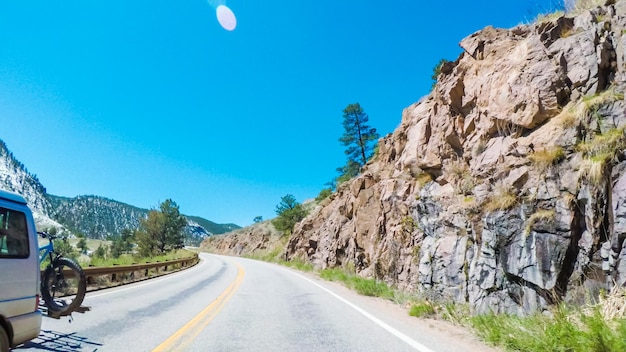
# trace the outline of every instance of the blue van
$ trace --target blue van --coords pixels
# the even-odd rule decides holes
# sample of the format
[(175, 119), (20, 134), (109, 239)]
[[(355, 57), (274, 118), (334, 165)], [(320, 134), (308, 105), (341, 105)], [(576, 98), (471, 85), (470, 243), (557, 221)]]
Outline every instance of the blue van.
[(16, 194), (0, 190), (0, 352), (7, 352), (10, 348), (26, 342), (37, 337), (41, 329), (42, 315), (38, 308), (39, 302), (40, 273), (37, 234), (32, 214), (24, 198)]

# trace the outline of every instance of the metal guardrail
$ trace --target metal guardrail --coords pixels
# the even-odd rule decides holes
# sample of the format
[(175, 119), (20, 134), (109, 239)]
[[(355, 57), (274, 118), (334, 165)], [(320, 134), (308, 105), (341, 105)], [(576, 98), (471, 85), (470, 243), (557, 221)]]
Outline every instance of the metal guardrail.
[[(118, 283), (110, 286), (115, 286), (119, 285), (118, 280), (118, 275), (130, 273), (130, 276), (126, 276), (123, 280), (127, 283), (144, 280), (149, 278), (163, 275), (167, 273), (181, 270), (184, 268), (193, 266), (199, 262), (198, 254), (193, 255), (195, 256), (170, 261), (125, 265), (117, 265), (106, 267), (82, 267), (83, 271), (87, 280), (88, 292), (95, 289), (89, 286), (94, 282), (96, 277), (111, 275), (110, 281)], [(156, 275), (149, 276), (149, 270), (156, 269)], [(134, 275), (135, 272), (143, 272), (143, 275)], [(97, 289), (104, 288), (99, 286)], [(42, 276), (44, 270), (41, 270)]]
[(173, 266), (180, 265), (180, 267), (193, 266), (198, 262), (198, 255), (196, 254), (192, 257), (179, 259), (170, 261), (150, 263), (126, 265), (127, 266), (120, 266), (116, 265), (108, 267), (84, 267), (83, 270), (86, 277), (132, 272), (146, 270), (163, 267), (166, 272), (168, 266)]

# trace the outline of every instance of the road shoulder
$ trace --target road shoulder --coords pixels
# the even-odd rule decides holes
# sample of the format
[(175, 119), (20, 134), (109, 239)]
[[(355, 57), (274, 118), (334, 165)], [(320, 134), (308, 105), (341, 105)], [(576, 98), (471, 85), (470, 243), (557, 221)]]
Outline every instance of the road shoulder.
[(466, 328), (447, 321), (412, 317), (408, 313), (409, 308), (381, 298), (364, 296), (351, 290), (340, 283), (323, 280), (313, 273), (303, 272), (289, 268), (285, 268), (318, 284), (345, 299), (409, 337), (439, 351), (498, 352), (502, 350), (487, 345)]

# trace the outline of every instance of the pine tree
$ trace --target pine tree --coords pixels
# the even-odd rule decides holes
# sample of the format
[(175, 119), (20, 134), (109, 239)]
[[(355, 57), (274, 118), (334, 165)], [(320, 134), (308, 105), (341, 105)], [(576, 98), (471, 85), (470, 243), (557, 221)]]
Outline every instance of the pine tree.
[(144, 257), (151, 257), (157, 254), (159, 242), (159, 238), (163, 238), (164, 218), (160, 212), (156, 210), (151, 210), (146, 217), (140, 220), (140, 226), (136, 233), (136, 241), (139, 254)]
[(298, 203), (293, 195), (287, 194), (281, 198), (281, 202), (277, 206), (275, 211), (278, 216), (272, 222), (275, 228), (280, 231), (285, 235), (289, 235), (291, 234), (296, 223), (297, 223), (306, 217), (307, 213), (302, 204)]
[(114, 258), (119, 258), (122, 254), (131, 252), (133, 247), (132, 241), (134, 236), (134, 232), (129, 229), (125, 229), (121, 231), (121, 235), (113, 238), (110, 248), (111, 256)]
[(107, 251), (107, 246), (101, 243), (93, 254), (93, 257), (101, 259), (106, 259), (108, 250)]
[(169, 199), (160, 205), (160, 210), (151, 210), (148, 214), (146, 218), (140, 220), (140, 227), (137, 231), (135, 236), (140, 254), (144, 256), (152, 256), (156, 254), (162, 254), (171, 250), (184, 247), (184, 235), (183, 230), (187, 223), (186, 218), (180, 214), (178, 206), (173, 200)]
[(336, 183), (341, 183), (357, 175), (360, 170), (373, 155), (375, 143), (379, 137), (376, 129), (367, 125), (369, 118), (358, 102), (354, 104), (349, 104), (343, 111), (343, 125), (345, 132), (339, 140), (346, 147), (345, 153), (348, 159), (346, 165), (336, 170), (340, 173)]
[(89, 248), (88, 248), (86, 239), (84, 237), (80, 237), (80, 238), (76, 246), (80, 251), (80, 253), (85, 254)]
[(160, 209), (165, 218), (165, 244), (162, 249), (168, 250), (184, 248), (185, 235), (183, 230), (187, 224), (187, 219), (180, 213), (178, 205), (172, 199), (168, 199), (160, 205)]
[(432, 86), (431, 84), (431, 89), (434, 89), (435, 86), (441, 73), (441, 71), (444, 65), (449, 62), (448, 60), (444, 59), (440, 59), (440, 60), (437, 64), (433, 69), (433, 73), (431, 77), (433, 81)]

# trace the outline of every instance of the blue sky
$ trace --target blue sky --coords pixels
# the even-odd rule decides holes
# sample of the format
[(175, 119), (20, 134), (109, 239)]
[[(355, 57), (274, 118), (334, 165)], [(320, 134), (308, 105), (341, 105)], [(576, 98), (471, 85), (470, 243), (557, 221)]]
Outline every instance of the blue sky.
[[(271, 219), (282, 195), (293, 194), (299, 202), (315, 197), (346, 159), (339, 141), (342, 131), (342, 110), (350, 103), (359, 102), (381, 135), (391, 133), (400, 123), (402, 110), (430, 92), (432, 68), (442, 58), (454, 61), (460, 54), (459, 40), (488, 25), (508, 28), (531, 20), (538, 14), (556, 6), (552, 1), (438, 1), (298, 0), (254, 1), (184, 0), (174, 1), (116, 0), (64, 1), (0, 0), (0, 136), (19, 160), (40, 179), (50, 194), (71, 197), (91, 193), (145, 208), (156, 207), (168, 197), (176, 201), (184, 214), (201, 216), (220, 223), (250, 224), (255, 216)], [(237, 29), (226, 32), (216, 20), (215, 6), (225, 3), (237, 16)]]

